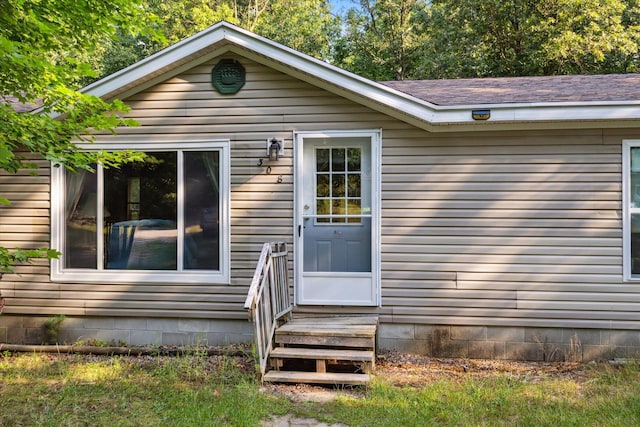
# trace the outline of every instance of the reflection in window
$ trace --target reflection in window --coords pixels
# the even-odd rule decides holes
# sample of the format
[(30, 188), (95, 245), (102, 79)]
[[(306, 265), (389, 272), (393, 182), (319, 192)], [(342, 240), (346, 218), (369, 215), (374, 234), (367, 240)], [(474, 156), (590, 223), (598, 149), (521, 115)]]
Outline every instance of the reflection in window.
[(63, 254), (65, 266), (69, 268), (97, 268), (97, 184), (96, 175), (83, 171), (76, 172), (66, 172), (65, 183), (66, 188), (65, 201), (65, 230), (67, 245)]
[[(66, 174), (65, 208), (66, 212), (64, 259), (65, 268), (120, 270), (220, 270), (220, 188), (220, 151), (149, 152), (146, 161), (109, 169), (98, 168), (96, 173)], [(99, 227), (103, 243), (103, 258), (99, 259), (97, 248)], [(101, 174), (104, 187), (99, 190), (97, 183)], [(103, 206), (101, 218), (97, 215), (99, 206)]]
[(630, 219), (631, 233), (630, 247), (631, 253), (631, 274), (635, 275), (640, 273), (640, 208), (640, 180), (640, 147), (632, 147), (630, 150), (630, 158), (631, 162), (630, 169), (630, 182), (628, 200), (631, 202), (629, 207), (631, 211)]

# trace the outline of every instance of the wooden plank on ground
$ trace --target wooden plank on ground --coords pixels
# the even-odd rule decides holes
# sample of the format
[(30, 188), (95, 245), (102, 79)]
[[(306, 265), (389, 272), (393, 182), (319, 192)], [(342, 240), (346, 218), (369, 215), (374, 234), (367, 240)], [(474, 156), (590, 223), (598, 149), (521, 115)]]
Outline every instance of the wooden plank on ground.
[(367, 385), (370, 381), (370, 375), (366, 374), (332, 373), (302, 372), (292, 371), (270, 371), (265, 374), (264, 379), (265, 382), (279, 382), (300, 383), (323, 384), (346, 385)]

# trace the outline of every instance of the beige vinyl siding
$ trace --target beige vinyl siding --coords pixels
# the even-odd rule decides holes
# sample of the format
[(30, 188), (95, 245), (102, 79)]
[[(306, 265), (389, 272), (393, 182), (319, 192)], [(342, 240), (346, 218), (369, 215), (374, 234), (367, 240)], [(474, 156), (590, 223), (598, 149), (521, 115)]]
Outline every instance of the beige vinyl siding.
[(621, 184), (621, 139), (598, 130), (588, 131), (574, 130), (432, 135), (411, 131), (385, 132), (383, 148), (382, 255), (383, 305), (391, 307), (392, 314), (383, 316), (384, 321), (403, 323), (426, 323), (464, 325), (636, 328), (640, 325), (640, 294), (636, 285), (622, 283)]
[[(21, 170), (14, 175), (0, 170), (0, 195), (10, 200), (10, 205), (0, 204), (0, 246), (11, 249), (18, 248), (28, 249), (45, 248), (50, 247), (50, 222), (49, 218), (50, 198), (50, 183), (49, 164), (35, 155), (25, 152), (18, 152), (19, 156), (38, 165), (37, 176), (32, 175), (33, 170)], [(6, 312), (18, 312), (24, 304), (30, 314), (33, 309), (40, 311), (41, 307), (34, 306), (44, 305), (44, 311), (57, 312), (67, 305), (55, 303), (57, 285), (50, 284), (48, 262), (43, 260), (34, 260), (31, 265), (16, 266), (14, 273), (5, 273), (0, 280), (0, 293), (7, 301)], [(48, 309), (47, 304), (53, 304), (54, 308)]]
[[(231, 284), (206, 285), (174, 284), (105, 284), (49, 283), (46, 262), (18, 268), (19, 275), (6, 275), (0, 282), (3, 295), (9, 297), (6, 311), (10, 313), (247, 319), (242, 306), (263, 242), (285, 240), (292, 250), (293, 222), (292, 131), (382, 129), (382, 308), (318, 307), (297, 309), (332, 313), (378, 312), (383, 322), (464, 325), (625, 328), (640, 328), (640, 285), (622, 282), (621, 169), (621, 139), (639, 136), (632, 130), (566, 130), (560, 131), (428, 133), (247, 60), (238, 58), (247, 70), (247, 83), (237, 95), (220, 95), (210, 87), (210, 72), (217, 59), (164, 82), (127, 99), (140, 128), (123, 129), (117, 136), (101, 135), (97, 139), (123, 145), (148, 143), (151, 148), (174, 142), (229, 139), (231, 148)], [(0, 238), (6, 243), (48, 245), (48, 169), (40, 179), (20, 174), (21, 181), (0, 177), (1, 191), (18, 196), (12, 207), (0, 207)], [(266, 138), (285, 137), (285, 157), (272, 165), (271, 175), (257, 162), (266, 155)]]

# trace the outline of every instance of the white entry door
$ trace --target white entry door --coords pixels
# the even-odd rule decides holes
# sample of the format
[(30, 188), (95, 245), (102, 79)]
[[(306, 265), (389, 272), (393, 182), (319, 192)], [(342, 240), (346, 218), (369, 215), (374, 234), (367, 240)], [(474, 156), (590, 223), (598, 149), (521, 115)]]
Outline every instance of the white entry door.
[(379, 132), (328, 132), (324, 133), (297, 133), (296, 138), (296, 264), (296, 303), (302, 305), (346, 305), (375, 306), (380, 304), (379, 261)]

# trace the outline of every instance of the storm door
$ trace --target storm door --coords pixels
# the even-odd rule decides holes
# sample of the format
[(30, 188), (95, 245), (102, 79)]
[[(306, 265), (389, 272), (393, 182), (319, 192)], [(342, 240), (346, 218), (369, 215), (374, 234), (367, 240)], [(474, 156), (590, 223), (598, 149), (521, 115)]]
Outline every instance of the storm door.
[(379, 305), (378, 213), (378, 148), (379, 134), (375, 132), (361, 133), (335, 133), (322, 134), (297, 134), (296, 226), (296, 268), (296, 298), (298, 304), (333, 305)]

